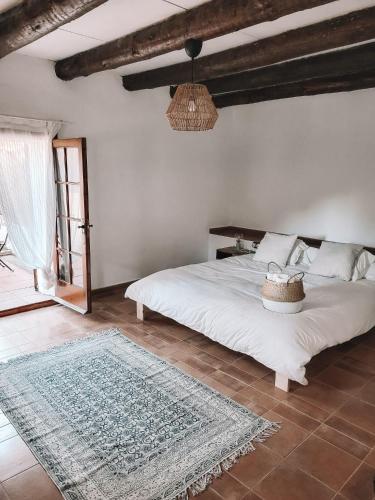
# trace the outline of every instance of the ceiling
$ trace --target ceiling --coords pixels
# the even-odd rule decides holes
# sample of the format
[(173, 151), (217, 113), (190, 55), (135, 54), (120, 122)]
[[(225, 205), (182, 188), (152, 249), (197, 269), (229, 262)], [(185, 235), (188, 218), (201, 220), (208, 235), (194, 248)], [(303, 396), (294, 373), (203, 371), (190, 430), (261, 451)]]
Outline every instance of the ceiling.
[[(24, 47), (16, 52), (26, 55), (47, 59), (55, 61), (94, 47), (159, 21), (167, 17), (184, 11), (204, 2), (204, 0), (136, 0), (108, 0), (107, 2), (74, 21), (67, 24), (38, 40)], [(329, 4), (289, 15), (274, 21), (260, 24), (220, 37), (205, 42), (203, 46), (202, 55), (206, 55), (283, 32), (292, 29), (341, 15), (359, 9), (375, 5), (375, 0), (337, 0)], [(146, 61), (143, 61), (115, 69), (122, 74), (128, 74), (186, 61), (186, 54), (182, 50), (168, 53)], [(0, 12), (17, 4), (22, 0), (0, 0)]]
[(22, 0), (0, 0), (0, 13), (5, 11), (10, 8), (13, 7), (18, 4), (21, 3)]

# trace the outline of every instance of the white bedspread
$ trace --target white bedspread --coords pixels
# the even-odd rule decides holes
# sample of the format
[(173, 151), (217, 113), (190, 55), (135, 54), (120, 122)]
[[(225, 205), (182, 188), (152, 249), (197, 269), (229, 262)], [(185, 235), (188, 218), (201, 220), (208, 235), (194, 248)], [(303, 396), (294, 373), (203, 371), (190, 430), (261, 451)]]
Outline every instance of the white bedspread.
[[(375, 283), (365, 280), (346, 282), (307, 274), (304, 279), (306, 296), (302, 313), (290, 315), (271, 312), (263, 308), (260, 291), (266, 272), (266, 264), (253, 261), (252, 256), (242, 256), (160, 271), (136, 282), (127, 289), (126, 296), (145, 305), (151, 309), (201, 333), (233, 350), (248, 354), (264, 365), (305, 385), (305, 364), (315, 355), (326, 348), (344, 342), (369, 330), (375, 325)], [(290, 274), (303, 268), (290, 266), (286, 269)]]

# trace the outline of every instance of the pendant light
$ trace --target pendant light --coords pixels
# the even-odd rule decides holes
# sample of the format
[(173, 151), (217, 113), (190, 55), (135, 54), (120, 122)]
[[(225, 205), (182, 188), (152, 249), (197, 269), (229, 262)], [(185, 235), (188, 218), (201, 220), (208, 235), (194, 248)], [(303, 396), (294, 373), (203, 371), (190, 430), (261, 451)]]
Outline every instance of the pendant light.
[(191, 59), (191, 64), (192, 72), (191, 83), (182, 84), (178, 86), (166, 114), (172, 128), (179, 131), (203, 131), (212, 129), (214, 126), (218, 117), (218, 113), (206, 86), (202, 84), (198, 84), (194, 83), (194, 59), (198, 56), (201, 51), (203, 41), (195, 39), (188, 39), (185, 43), (185, 50), (187, 54)]

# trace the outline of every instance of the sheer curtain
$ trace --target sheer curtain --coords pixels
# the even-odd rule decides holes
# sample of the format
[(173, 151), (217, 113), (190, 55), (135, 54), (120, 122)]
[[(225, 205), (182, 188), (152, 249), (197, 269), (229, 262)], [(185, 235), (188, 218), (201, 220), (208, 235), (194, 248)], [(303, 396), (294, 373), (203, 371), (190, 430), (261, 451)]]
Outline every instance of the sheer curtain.
[(23, 119), (0, 116), (0, 212), (4, 219), (12, 249), (23, 265), (28, 268), (40, 270), (39, 276), (44, 283), (39, 283), (45, 291), (52, 285), (51, 267), (55, 236), (56, 205), (52, 149), (52, 140), (60, 128), (60, 124), (56, 122)]

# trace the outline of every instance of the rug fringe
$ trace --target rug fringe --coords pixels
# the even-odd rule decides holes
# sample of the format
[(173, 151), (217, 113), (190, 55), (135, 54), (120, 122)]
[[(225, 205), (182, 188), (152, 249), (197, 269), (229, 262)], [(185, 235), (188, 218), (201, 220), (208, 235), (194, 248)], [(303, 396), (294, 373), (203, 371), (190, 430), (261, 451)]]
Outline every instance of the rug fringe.
[(212, 483), (214, 479), (219, 478), (224, 472), (229, 470), (235, 463), (237, 463), (240, 457), (248, 454), (256, 450), (256, 449), (253, 443), (262, 443), (281, 429), (281, 424), (277, 422), (270, 422), (265, 429), (258, 434), (249, 442), (245, 444), (223, 460), (221, 463), (215, 466), (190, 485), (176, 497), (176, 500), (188, 500), (189, 494), (195, 496), (201, 493)]

